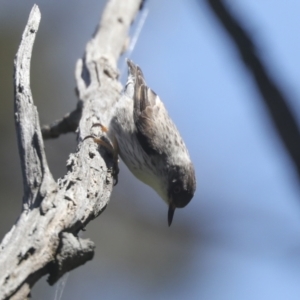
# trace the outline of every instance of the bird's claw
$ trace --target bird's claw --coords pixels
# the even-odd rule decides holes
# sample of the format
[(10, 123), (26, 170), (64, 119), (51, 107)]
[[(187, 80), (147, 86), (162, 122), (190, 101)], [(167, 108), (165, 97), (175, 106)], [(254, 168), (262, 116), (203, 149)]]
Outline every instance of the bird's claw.
[(118, 160), (115, 162), (114, 161), (112, 176), (113, 174), (114, 184), (112, 185), (116, 186), (118, 183), (118, 175), (119, 173)]
[[(119, 172), (118, 161), (119, 163), (118, 156), (118, 145), (116, 140), (115, 138), (112, 144), (111, 142), (107, 136), (97, 137), (93, 135), (87, 135), (83, 140), (83, 141), (87, 139), (88, 138), (93, 138), (94, 142), (102, 146), (112, 155), (113, 159), (113, 168), (112, 173), (114, 181), (114, 185), (115, 187), (118, 183), (118, 176)], [(108, 132), (108, 129), (100, 123), (92, 124), (92, 128), (96, 126), (100, 126), (102, 130), (103, 134), (104, 133)]]

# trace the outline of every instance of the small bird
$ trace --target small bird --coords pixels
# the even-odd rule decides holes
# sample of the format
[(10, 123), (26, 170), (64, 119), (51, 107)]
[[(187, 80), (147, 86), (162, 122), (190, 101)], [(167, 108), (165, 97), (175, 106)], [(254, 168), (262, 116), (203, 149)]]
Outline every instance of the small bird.
[(118, 143), (115, 147), (123, 161), (132, 173), (140, 180), (154, 189), (167, 204), (169, 206), (168, 213), (168, 224), (171, 225), (176, 208), (183, 208), (190, 202), (194, 195), (196, 187), (195, 171), (187, 149), (175, 125), (169, 116), (167, 111), (159, 96), (148, 87), (146, 83), (141, 69), (131, 61), (127, 59), (128, 69), (128, 79), (123, 94), (115, 106), (112, 119), (109, 128), (110, 135)]

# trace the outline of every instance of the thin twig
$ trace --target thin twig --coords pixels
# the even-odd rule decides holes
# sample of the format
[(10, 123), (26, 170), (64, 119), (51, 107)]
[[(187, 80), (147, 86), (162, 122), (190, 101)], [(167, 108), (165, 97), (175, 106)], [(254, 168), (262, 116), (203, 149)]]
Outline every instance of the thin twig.
[(79, 122), (81, 117), (82, 109), (82, 107), (81, 102), (78, 102), (77, 108), (73, 111), (72, 112), (67, 114), (61, 119), (56, 121), (49, 125), (44, 125), (42, 128), (42, 134), (44, 139), (50, 139), (59, 137), (62, 134), (64, 134), (72, 132), (74, 133), (78, 127)]
[(288, 101), (269, 74), (257, 52), (255, 44), (250, 37), (238, 22), (225, 6), (222, 0), (207, 0), (207, 2), (215, 14), (235, 43), (239, 51), (243, 61), (253, 75), (257, 87), (261, 94), (261, 98), (268, 109), (270, 116), (277, 131), (288, 153), (293, 161), (298, 173), (299, 178), (300, 176), (300, 131), (294, 115), (288, 105)]

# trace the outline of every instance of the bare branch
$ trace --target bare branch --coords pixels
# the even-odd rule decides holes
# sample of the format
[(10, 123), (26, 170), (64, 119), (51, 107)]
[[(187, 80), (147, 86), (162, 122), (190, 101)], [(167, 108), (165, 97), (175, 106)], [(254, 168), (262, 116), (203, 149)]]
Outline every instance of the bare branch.
[(262, 99), (268, 109), (270, 116), (279, 135), (298, 172), (298, 176), (300, 177), (300, 131), (294, 115), (288, 105), (288, 101), (285, 97), (282, 92), (273, 80), (264, 66), (256, 50), (255, 44), (253, 42), (246, 32), (238, 22), (231, 14), (221, 0), (207, 0), (209, 5), (222, 24), (234, 41), (239, 51), (243, 61), (253, 75), (258, 89), (261, 93)]
[(67, 114), (61, 119), (56, 121), (49, 125), (44, 125), (42, 128), (42, 134), (44, 139), (48, 139), (55, 138), (59, 137), (61, 134), (65, 134), (71, 132), (75, 132), (78, 127), (79, 122), (81, 117), (82, 109), (81, 102), (78, 102), (77, 108), (73, 111), (72, 112)]
[(40, 21), (41, 16), (38, 8), (35, 4), (30, 14), (28, 22), (23, 34), (20, 46), (16, 55), (14, 63), (14, 80), (15, 110), (15, 121), (17, 133), (19, 149), (23, 175), (24, 194), (23, 201), (23, 208), (27, 209), (40, 204), (35, 202), (41, 200), (38, 194), (43, 183), (45, 190), (51, 190), (55, 184), (48, 167), (44, 150), (43, 140), (40, 131), (39, 119), (36, 107), (34, 106), (32, 96), (30, 85), (30, 64), (33, 45)]
[(55, 183), (49, 171), (45, 155), (37, 111), (34, 105), (30, 90), (29, 74), (31, 52), (40, 17), (39, 9), (34, 5), (25, 29), (15, 63), (15, 85), (16, 127), (18, 136), (24, 183), (24, 209), (16, 223), (4, 238), (0, 246), (0, 299), (26, 299), (34, 283), (43, 275), (50, 274), (49, 283), (53, 284), (65, 273), (92, 258), (94, 249), (93, 242), (79, 238), (76, 234), (90, 221), (102, 213), (108, 204), (113, 186), (112, 168), (114, 163), (110, 154), (104, 149), (99, 149), (97, 144), (90, 140), (82, 141), (90, 132), (93, 123), (101, 121), (105, 126), (111, 118), (111, 109), (120, 96), (121, 86), (118, 80), (117, 62), (127, 38), (128, 30), (140, 6), (141, 0), (110, 0), (105, 9), (100, 23), (93, 38), (87, 45), (84, 58), (78, 61), (76, 68), (76, 76), (78, 93), (82, 110), (78, 131), (79, 141), (77, 152), (70, 155), (67, 164), (67, 174)]
[(52, 267), (48, 281), (51, 286), (62, 276), (67, 272), (68, 272), (83, 264), (87, 261), (92, 259), (94, 255), (94, 251), (95, 247), (93, 242), (87, 239), (85, 240), (76, 238), (73, 234), (65, 232), (62, 233), (61, 243), (56, 256), (56, 263)]

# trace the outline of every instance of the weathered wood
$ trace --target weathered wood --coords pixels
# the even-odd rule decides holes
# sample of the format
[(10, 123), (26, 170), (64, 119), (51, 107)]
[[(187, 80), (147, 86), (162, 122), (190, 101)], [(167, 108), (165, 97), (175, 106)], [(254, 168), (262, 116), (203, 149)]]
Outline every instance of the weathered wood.
[[(118, 81), (117, 61), (128, 38), (128, 30), (141, 4), (141, 0), (112, 0), (108, 2), (94, 36), (87, 45), (84, 57), (78, 61), (75, 71), (79, 101), (78, 106), (82, 112), (78, 129), (78, 147), (75, 153), (70, 154), (67, 164), (67, 174), (56, 182), (54, 181), (47, 164), (37, 110), (33, 102), (30, 86), (30, 63), (32, 48), (40, 19), (39, 7), (34, 6), (23, 34), (20, 46), (15, 61), (15, 110), (16, 126), (23, 176), (24, 192), (22, 213), (14, 226), (5, 236), (0, 246), (0, 299), (26, 299), (34, 283), (44, 275), (49, 274), (49, 283), (53, 284), (66, 272), (84, 263), (93, 257), (94, 246), (93, 242), (79, 238), (77, 234), (90, 221), (101, 214), (108, 204), (113, 186), (113, 163), (111, 154), (89, 139), (83, 141), (84, 137), (90, 134), (92, 125), (97, 122), (107, 124), (111, 116), (111, 108), (120, 95), (121, 85)], [(93, 130), (100, 130), (96, 126)]]

